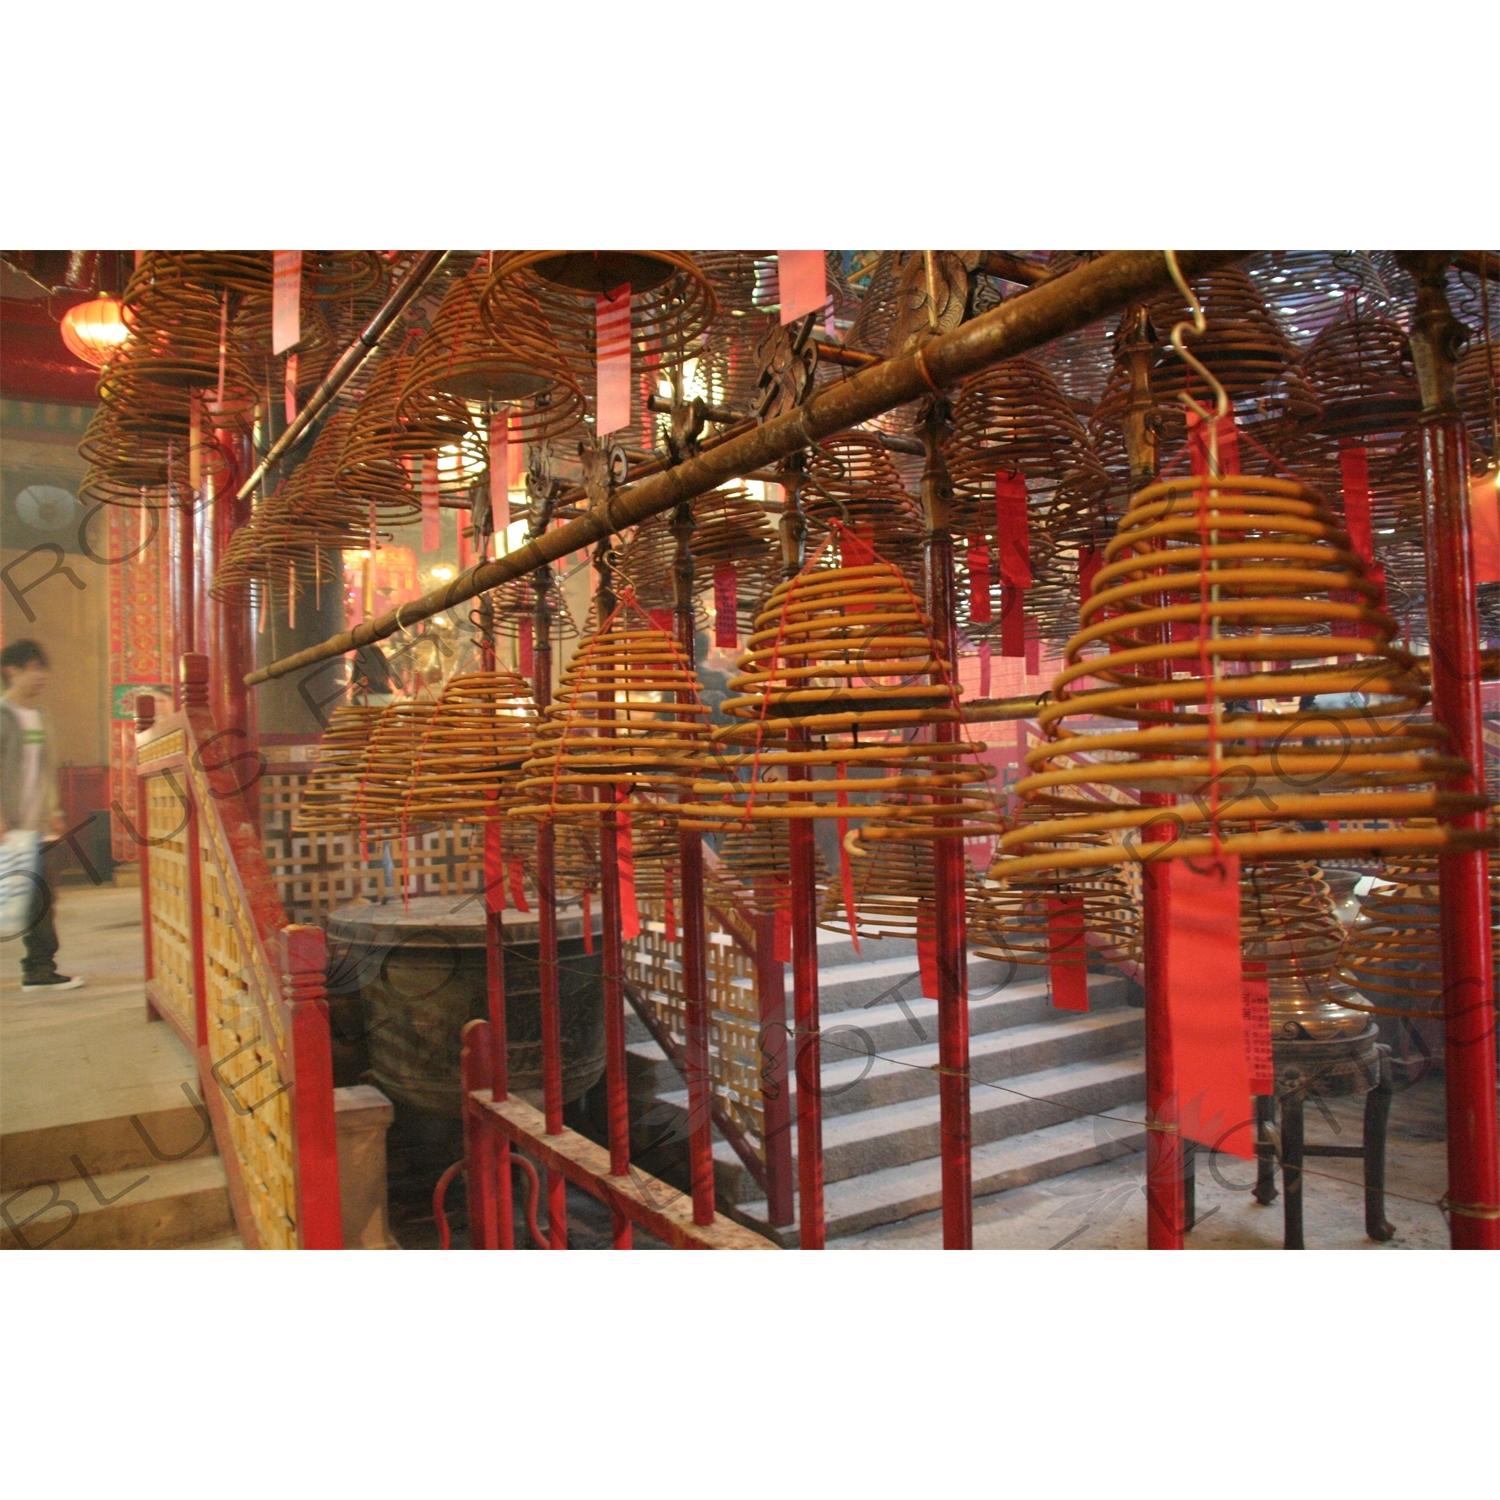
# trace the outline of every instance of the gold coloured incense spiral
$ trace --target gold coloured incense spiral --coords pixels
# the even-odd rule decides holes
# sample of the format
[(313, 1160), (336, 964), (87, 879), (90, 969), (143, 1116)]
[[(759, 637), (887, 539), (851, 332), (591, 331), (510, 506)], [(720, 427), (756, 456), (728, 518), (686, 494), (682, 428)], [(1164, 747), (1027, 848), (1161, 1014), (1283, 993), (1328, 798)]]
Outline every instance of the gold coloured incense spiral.
[(313, 770), (305, 784), (293, 822), (294, 832), (345, 831), (358, 825), (353, 809), (366, 754), (383, 709), (365, 704), (347, 704), (335, 709), (316, 752)]
[(352, 809), (354, 825), (366, 830), (389, 830), (398, 828), (407, 821), (405, 814), (421, 749), (439, 704), (433, 699), (395, 701), (384, 708), (362, 765)]
[[(1247, 858), (1282, 858), (1318, 853), (1491, 845), (1493, 836), (1438, 826), (1398, 826), (1412, 818), (1441, 818), (1483, 809), (1484, 798), (1432, 787), (1468, 773), (1439, 728), (1416, 719), (1427, 698), (1410, 654), (1391, 644), (1396, 622), (1373, 606), (1377, 594), (1320, 494), (1296, 482), (1229, 475), (1169, 480), (1140, 490), (1112, 540), (1048, 703), (1037, 716), (1047, 739), (1026, 757), (1030, 773), (1015, 790), (1060, 815), (1009, 830), (1000, 847), (1017, 857), (1013, 874), (1033, 868), (1084, 868), (1133, 858), (1201, 856), (1220, 848)], [(1176, 795), (1174, 807), (1101, 807), (1082, 793), (1088, 786)], [(1106, 846), (1072, 848), (1069, 841), (1093, 831), (1112, 835)], [(1124, 727), (1091, 733), (1080, 719), (1124, 721)], [(1377, 827), (1321, 827), (1322, 820), (1379, 820)]]

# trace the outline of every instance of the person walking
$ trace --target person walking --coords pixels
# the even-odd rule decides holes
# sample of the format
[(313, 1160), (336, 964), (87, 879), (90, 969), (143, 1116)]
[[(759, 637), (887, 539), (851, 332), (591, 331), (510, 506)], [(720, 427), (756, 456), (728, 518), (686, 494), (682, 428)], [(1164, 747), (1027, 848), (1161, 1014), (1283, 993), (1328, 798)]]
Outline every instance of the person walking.
[(49, 661), (37, 642), (21, 638), (0, 650), (0, 672), (5, 688), (0, 700), (0, 840), (27, 872), (23, 877), (32, 887), (31, 908), (24, 927), (23, 992), (58, 992), (82, 987), (84, 979), (60, 974), (55, 964), (58, 942), (53, 916), (53, 896), (42, 869), (39, 847), (44, 836), (60, 837), (65, 826), (57, 795), (57, 781), (48, 725), (39, 705), (50, 677)]

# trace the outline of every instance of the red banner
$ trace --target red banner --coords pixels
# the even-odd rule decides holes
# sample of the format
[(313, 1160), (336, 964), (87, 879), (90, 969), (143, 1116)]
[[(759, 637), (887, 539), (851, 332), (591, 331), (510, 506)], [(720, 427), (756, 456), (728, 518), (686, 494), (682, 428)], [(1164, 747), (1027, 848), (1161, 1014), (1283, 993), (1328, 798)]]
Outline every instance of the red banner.
[(484, 826), (484, 873), (486, 908), (487, 912), (502, 912), (505, 908), (505, 875), (502, 830), (499, 822), (487, 822)]
[(669, 864), (663, 871), (663, 896), (665, 940), (668, 945), (675, 945), (678, 939), (675, 898), (675, 888), (672, 868)]
[(825, 252), (821, 250), (777, 251), (778, 294), (780, 305), (780, 324), (786, 325), (810, 313), (822, 313), (828, 299)]
[(674, 638), (675, 612), (669, 608), (657, 608), (648, 611), (648, 617), (652, 628)]
[(1006, 583), (1001, 589), (1001, 656), (1008, 658), (1023, 658), (1026, 654), (1024, 595), (1022, 590)]
[(627, 284), (596, 300), (596, 436), (602, 437), (627, 426), (630, 421), (631, 395), (631, 296)]
[(1082, 895), (1047, 897), (1049, 974), (1052, 1006), (1085, 1013), (1089, 1010), (1086, 961), (1085, 910)]
[(738, 597), (738, 574), (734, 562), (720, 562), (714, 566), (715, 647), (723, 648), (735, 648), (738, 644), (737, 621)]
[(1250, 1092), (1254, 1095), (1269, 1095), (1274, 1093), (1275, 1075), (1269, 1011), (1269, 983), (1265, 975), (1264, 962), (1246, 962), (1242, 979), (1243, 1013)]
[(846, 527), (839, 532), (840, 554), (842, 566), (849, 568), (867, 566), (875, 562), (873, 539), (865, 529)]
[(509, 413), (503, 409), (492, 414), (489, 420), (488, 439), (488, 477), (491, 526), (495, 533), (503, 535), (510, 522), (508, 495), (510, 461), (509, 448)]
[[(1200, 418), (1197, 413), (1188, 409), (1187, 418), (1190, 470), (1193, 475), (1206, 475), (1210, 473), (1208, 435), (1210, 426)], [(1241, 473), (1237, 427), (1234, 414), (1231, 409), (1217, 423), (1219, 470), (1221, 474), (1236, 474)]]
[(936, 920), (934, 903), (922, 900), (918, 906), (917, 929), (917, 940), (921, 993), (924, 998), (937, 998), (939, 991), (939, 970), (936, 935)]
[(1146, 877), (1165, 882), (1167, 919), (1164, 949), (1164, 987), (1180, 1134), (1205, 1146), (1250, 1160), (1255, 1152), (1244, 1012), (1240, 938), (1239, 857), (1223, 855), (1198, 861), (1176, 859), (1145, 866)]
[(1080, 547), (1078, 558), (1080, 604), (1086, 602), (1093, 595), (1095, 578), (1103, 563), (1103, 550), (1090, 546)]
[(530, 910), (524, 890), (524, 868), (521, 859), (513, 859), (508, 863), (509, 887), (511, 901), (518, 912), (530, 914)]
[(1351, 444), (1342, 447), (1339, 454), (1346, 527), (1352, 548), (1368, 569), (1375, 564), (1370, 502), (1368, 452), (1363, 446)]
[(284, 375), (284, 407), (285, 419), (289, 425), (296, 419), (297, 411), (298, 356), (295, 352), (286, 356)]
[(991, 623), (992, 617), (990, 587), (990, 558), (988, 544), (982, 541), (973, 544), (968, 548), (967, 559), (970, 589), (970, 621), (975, 624)]
[(1025, 669), (1028, 676), (1037, 676), (1041, 670), (1039, 637), (1034, 632), (1034, 623), (1028, 615), (1023, 615), (1023, 627), (1026, 631), (1024, 645)]
[(523, 615), (518, 622), (518, 671), (523, 678), (530, 682), (535, 674), (534, 631), (534, 620), (528, 615)]
[(1026, 480), (1021, 473), (996, 473), (997, 548), (999, 556), (999, 574), (1003, 583), (1020, 590), (1029, 589), (1033, 583), (1030, 555)]

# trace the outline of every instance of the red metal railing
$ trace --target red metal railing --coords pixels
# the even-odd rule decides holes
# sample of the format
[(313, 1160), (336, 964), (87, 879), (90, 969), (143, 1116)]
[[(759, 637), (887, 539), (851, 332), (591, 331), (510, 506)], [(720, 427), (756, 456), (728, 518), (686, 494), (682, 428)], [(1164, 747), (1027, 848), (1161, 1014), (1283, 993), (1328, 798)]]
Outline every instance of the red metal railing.
[(181, 710), (156, 721), (150, 696), (138, 699), (137, 744), (139, 775), (135, 836), (141, 852), (147, 1000), (150, 1012), (171, 1024), (194, 1055), (227, 1176), (238, 1229), (249, 1248), (341, 1248), (342, 1238), (331, 1054), (325, 991), (325, 942), (321, 928), (288, 923), (246, 807), (246, 757), (224, 747), (208, 710), (208, 658), (190, 653), (181, 658)]

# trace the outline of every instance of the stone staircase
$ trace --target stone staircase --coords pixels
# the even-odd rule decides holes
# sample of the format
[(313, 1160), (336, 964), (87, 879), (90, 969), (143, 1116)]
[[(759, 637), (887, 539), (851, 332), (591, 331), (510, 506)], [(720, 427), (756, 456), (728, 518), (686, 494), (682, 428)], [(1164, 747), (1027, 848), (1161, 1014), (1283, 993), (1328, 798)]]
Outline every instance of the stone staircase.
[(54, 1249), (243, 1248), (232, 1217), (226, 1174), (201, 1105), (185, 1096), (180, 1106), (12, 1132), (0, 1136), (0, 1249)]
[[(979, 1197), (1068, 1172), (1144, 1147), (1143, 1016), (1127, 1003), (1127, 980), (1101, 974), (1089, 976), (1090, 1013), (1053, 1010), (1044, 972), (971, 957), (969, 964), (974, 1194)], [(915, 944), (901, 941), (864, 942), (858, 955), (846, 937), (819, 932), (826, 1224), (829, 1240), (940, 1207), (936, 1002), (921, 996)], [(629, 1047), (633, 1113), (647, 1138), (686, 1137), (686, 1090), (677, 1073), (632, 1016)], [(762, 1192), (727, 1143), (715, 1141), (716, 1186), (722, 1209), (785, 1244), (796, 1244), (796, 1230), (767, 1226)], [(1115, 1118), (1104, 1121), (1078, 1111), (1103, 1111)]]

